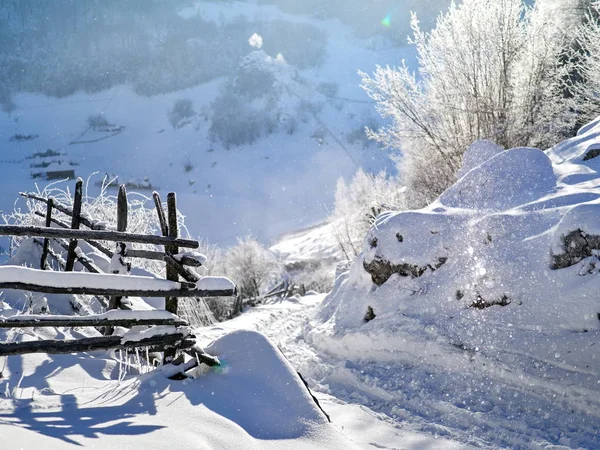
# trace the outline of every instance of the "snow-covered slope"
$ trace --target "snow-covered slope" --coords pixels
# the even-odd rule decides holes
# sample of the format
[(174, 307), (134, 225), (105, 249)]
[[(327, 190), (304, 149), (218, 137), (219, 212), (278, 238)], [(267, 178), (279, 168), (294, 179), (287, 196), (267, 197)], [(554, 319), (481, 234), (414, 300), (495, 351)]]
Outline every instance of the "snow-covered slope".
[[(512, 448), (545, 448), (551, 444), (596, 449), (600, 444), (597, 428), (600, 408), (600, 356), (597, 349), (600, 332), (599, 267), (600, 176), (599, 167), (600, 120), (582, 129), (578, 136), (545, 151), (523, 148), (501, 152), (480, 150), (489, 144), (472, 146), (464, 159), (474, 165), (434, 203), (422, 210), (383, 214), (365, 239), (364, 250), (347, 274), (341, 277), (304, 334), (306, 339), (323, 353), (348, 360), (351, 374), (371, 387), (366, 396), (378, 405), (376, 409), (391, 414), (414, 414), (477, 437), (487, 443)], [(376, 317), (368, 323), (364, 317), (370, 305)]]
[[(3, 170), (0, 180), (0, 210), (11, 210), (18, 190), (32, 190), (35, 182), (45, 186), (45, 172), (53, 170), (74, 170), (76, 175), (85, 178), (93, 172), (100, 172), (91, 183), (99, 182), (105, 174), (119, 176), (119, 182), (130, 182), (130, 190), (177, 192), (180, 209), (187, 217), (187, 225), (194, 236), (202, 236), (215, 243), (232, 244), (237, 236), (252, 234), (266, 242), (282, 234), (319, 223), (327, 216), (332, 204), (336, 181), (340, 176), (351, 177), (359, 166), (368, 171), (378, 171), (390, 165), (386, 155), (372, 146), (366, 149), (362, 133), (364, 126), (376, 120), (373, 106), (359, 87), (358, 69), (369, 71), (377, 64), (396, 64), (409, 53), (408, 49), (373, 50), (369, 40), (355, 37), (350, 28), (335, 20), (324, 20), (288, 14), (271, 5), (235, 2), (226, 4), (202, 2), (179, 13), (189, 21), (198, 16), (222, 24), (243, 18), (265, 22), (279, 20), (310, 25), (327, 34), (327, 43), (322, 65), (298, 70), (292, 67), (286, 72), (289, 76), (281, 91), (272, 92), (278, 104), (261, 107), (275, 111), (279, 122), (272, 134), (264, 135), (254, 143), (226, 148), (219, 142), (213, 142), (209, 135), (211, 107), (227, 80), (220, 78), (189, 89), (147, 97), (137, 95), (131, 86), (119, 86), (93, 94), (78, 93), (62, 99), (22, 93), (12, 97), (16, 108), (12, 113), (0, 112), (0, 164)], [(194, 116), (174, 125), (168, 119), (176, 100), (192, 100)], [(87, 118), (102, 113), (109, 125), (91, 127)], [(293, 126), (284, 123), (290, 110), (302, 112)], [(323, 86), (335, 86), (334, 91), (323, 91)], [(246, 104), (256, 106), (256, 100), (244, 100)], [(256, 50), (248, 45), (248, 54)]]

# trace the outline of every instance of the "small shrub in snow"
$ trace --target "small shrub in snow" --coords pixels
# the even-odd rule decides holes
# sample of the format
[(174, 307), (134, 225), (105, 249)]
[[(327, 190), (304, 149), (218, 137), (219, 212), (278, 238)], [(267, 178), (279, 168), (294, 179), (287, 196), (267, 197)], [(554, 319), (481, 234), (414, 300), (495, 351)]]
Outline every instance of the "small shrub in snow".
[(88, 116), (87, 121), (89, 127), (93, 129), (99, 129), (110, 126), (110, 124), (102, 113), (97, 114)]
[(168, 113), (168, 118), (170, 123), (174, 129), (180, 128), (186, 125), (196, 116), (196, 112), (194, 110), (192, 101), (188, 99), (181, 99), (176, 101), (173, 106)]
[(227, 251), (225, 259), (226, 263), (226, 274), (236, 283), (239, 292), (241, 296), (249, 298), (259, 297), (262, 290), (270, 280), (278, 278), (282, 272), (282, 268), (273, 253), (264, 248), (258, 241), (250, 237), (238, 238), (238, 244)]
[[(184, 172), (187, 173), (191, 172), (195, 167), (188, 155), (188, 157), (184, 163)], [(192, 184), (194, 183), (189, 183)]]
[(334, 231), (337, 242), (347, 260), (353, 260), (360, 251), (361, 243), (374, 220), (382, 211), (394, 211), (406, 209), (405, 189), (396, 178), (388, 176), (385, 172), (374, 175), (366, 174), (363, 170), (358, 170), (349, 186), (341, 177), (338, 181), (335, 197), (334, 211), (330, 218), (334, 226)]
[(318, 85), (317, 90), (324, 95), (329, 98), (333, 98), (337, 97), (339, 90), (339, 83), (333, 82), (323, 82)]

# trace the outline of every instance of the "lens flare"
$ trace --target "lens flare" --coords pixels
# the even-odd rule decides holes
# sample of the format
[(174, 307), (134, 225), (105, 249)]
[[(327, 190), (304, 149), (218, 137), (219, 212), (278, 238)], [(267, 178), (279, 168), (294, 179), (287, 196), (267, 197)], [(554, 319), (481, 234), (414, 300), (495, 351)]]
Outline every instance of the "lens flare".
[(391, 25), (391, 14), (388, 14), (382, 19), (381, 24), (385, 27), (390, 27)]

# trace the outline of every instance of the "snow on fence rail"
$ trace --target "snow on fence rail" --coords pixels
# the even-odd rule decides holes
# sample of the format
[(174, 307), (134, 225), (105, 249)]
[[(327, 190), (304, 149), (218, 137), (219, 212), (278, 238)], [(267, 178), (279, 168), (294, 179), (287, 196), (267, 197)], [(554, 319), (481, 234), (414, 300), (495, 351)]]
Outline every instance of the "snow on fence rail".
[[(117, 199), (117, 231), (106, 230), (106, 224), (95, 221), (81, 213), (83, 180), (77, 179), (72, 209), (52, 199), (29, 193), (20, 193), (24, 197), (46, 204), (46, 214), (36, 211), (37, 215), (45, 218), (45, 227), (6, 225), (0, 225), (0, 235), (44, 238), (44, 242), (34, 239), (43, 249), (39, 269), (16, 266), (0, 266), (0, 288), (59, 294), (82, 294), (110, 297), (107, 313), (81, 317), (41, 315), (23, 315), (0, 319), (0, 328), (12, 327), (77, 326), (104, 326), (105, 336), (72, 340), (51, 340), (24, 342), (0, 343), (0, 356), (40, 352), (45, 353), (66, 353), (105, 349), (122, 349), (147, 346), (157, 347), (164, 352), (164, 362), (182, 361), (176, 357), (176, 349), (186, 349), (195, 361), (218, 366), (218, 359), (206, 354), (195, 345), (195, 340), (186, 332), (187, 323), (177, 316), (178, 297), (235, 296), (237, 287), (225, 277), (200, 277), (185, 266), (198, 267), (205, 263), (205, 256), (192, 252), (179, 252), (180, 248), (196, 249), (200, 246), (197, 241), (179, 238), (175, 193), (168, 193), (166, 215), (158, 192), (153, 194), (162, 236), (127, 233), (128, 205), (125, 185), (120, 187)], [(167, 270), (166, 279), (128, 275), (129, 264), (125, 260), (130, 257), (165, 261)], [(165, 297), (165, 311), (120, 311), (122, 297)], [(112, 273), (102, 273), (77, 245), (82, 239), (112, 259)], [(48, 256), (58, 257), (50, 247), (50, 239), (57, 241), (67, 252), (67, 259), (63, 264), (65, 272), (49, 271)], [(134, 339), (112, 335), (115, 326), (130, 326), (153, 326)], [(129, 242), (163, 246), (165, 251), (128, 249)], [(55, 209), (72, 218), (70, 225), (51, 216)], [(113, 252), (98, 241), (116, 242), (117, 252)], [(89, 272), (72, 272), (76, 261)], [(81, 224), (89, 229), (80, 230)], [(53, 223), (60, 228), (51, 228)]]

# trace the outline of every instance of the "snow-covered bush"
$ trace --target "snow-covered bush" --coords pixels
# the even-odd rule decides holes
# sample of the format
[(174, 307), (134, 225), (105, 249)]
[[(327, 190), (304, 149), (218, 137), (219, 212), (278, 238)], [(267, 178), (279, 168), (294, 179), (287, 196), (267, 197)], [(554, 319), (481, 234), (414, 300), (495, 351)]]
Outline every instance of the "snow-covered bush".
[(313, 291), (321, 293), (327, 293), (332, 289), (335, 275), (335, 267), (328, 261), (304, 261), (286, 265), (286, 270), (291, 280), (296, 284), (304, 287), (306, 291)]
[(93, 129), (99, 129), (101, 128), (110, 126), (110, 125), (103, 113), (99, 113), (97, 114), (88, 116), (87, 121), (88, 126)]
[(192, 101), (189, 99), (180, 99), (176, 100), (173, 106), (168, 113), (168, 118), (170, 123), (174, 129), (181, 128), (187, 124), (196, 116), (196, 112), (194, 110)]
[(241, 296), (249, 298), (259, 297), (270, 281), (278, 279), (282, 273), (282, 268), (275, 255), (265, 248), (257, 241), (250, 237), (238, 238), (238, 244), (232, 248), (228, 249), (225, 255), (226, 267), (226, 275), (232, 279), (238, 287), (238, 290)]
[(432, 200), (453, 182), (461, 163), (462, 154), (474, 140), (488, 139), (507, 148), (522, 146), (547, 146), (558, 141), (572, 131), (576, 118), (574, 113), (575, 99), (563, 95), (569, 69), (563, 64), (567, 35), (561, 24), (560, 12), (543, 7), (543, 2), (528, 9), (522, 0), (466, 0), (459, 4), (453, 3), (447, 12), (439, 17), (436, 28), (429, 33), (423, 32), (415, 15), (412, 22), (413, 34), (411, 41), (418, 53), (419, 69), (418, 78), (404, 63), (400, 68), (380, 67), (371, 75), (361, 72), (363, 89), (377, 102), (377, 111), (384, 117), (391, 120), (391, 124), (370, 133), (371, 137), (389, 147), (403, 150), (400, 169), (406, 183), (421, 194), (421, 199), (410, 204), (422, 205)]
[[(94, 188), (89, 177), (84, 187), (82, 206), (82, 215), (92, 219), (96, 222), (104, 224), (110, 229), (116, 229), (117, 217), (117, 197), (109, 193), (109, 188), (112, 180), (105, 177), (97, 195), (90, 195), (89, 190)], [(128, 192), (128, 199), (129, 206), (127, 232), (139, 234), (158, 234), (160, 229), (152, 199), (136, 192)], [(23, 199), (24, 207), (18, 202), (13, 212), (3, 214), (2, 219), (7, 223), (22, 225), (44, 226), (46, 206), (42, 203), (31, 199)], [(71, 207), (73, 203), (73, 194), (69, 182), (59, 181), (40, 188), (36, 185), (36, 194), (46, 198), (52, 197), (59, 203)], [(164, 264), (158, 261), (142, 259), (132, 259), (133, 266), (158, 274), (164, 274)], [(52, 217), (69, 225), (72, 218), (55, 209)], [(20, 244), (28, 238), (20, 237), (13, 237), (11, 243), (11, 254), (13, 254)], [(187, 231), (183, 216), (179, 213), (178, 218), (179, 227), (185, 235)], [(102, 242), (104, 246), (112, 250), (115, 243), (109, 242)], [(130, 244), (132, 248), (142, 248), (143, 244)], [(62, 252), (58, 246), (57, 251)]]
[(375, 175), (367, 174), (361, 169), (355, 174), (349, 186), (341, 177), (336, 187), (334, 211), (330, 218), (334, 226), (334, 232), (339, 246), (347, 260), (353, 260), (360, 251), (362, 242), (367, 232), (378, 215), (385, 211), (396, 211), (405, 209), (405, 194), (406, 188), (400, 184), (397, 178), (389, 176), (384, 172)]

